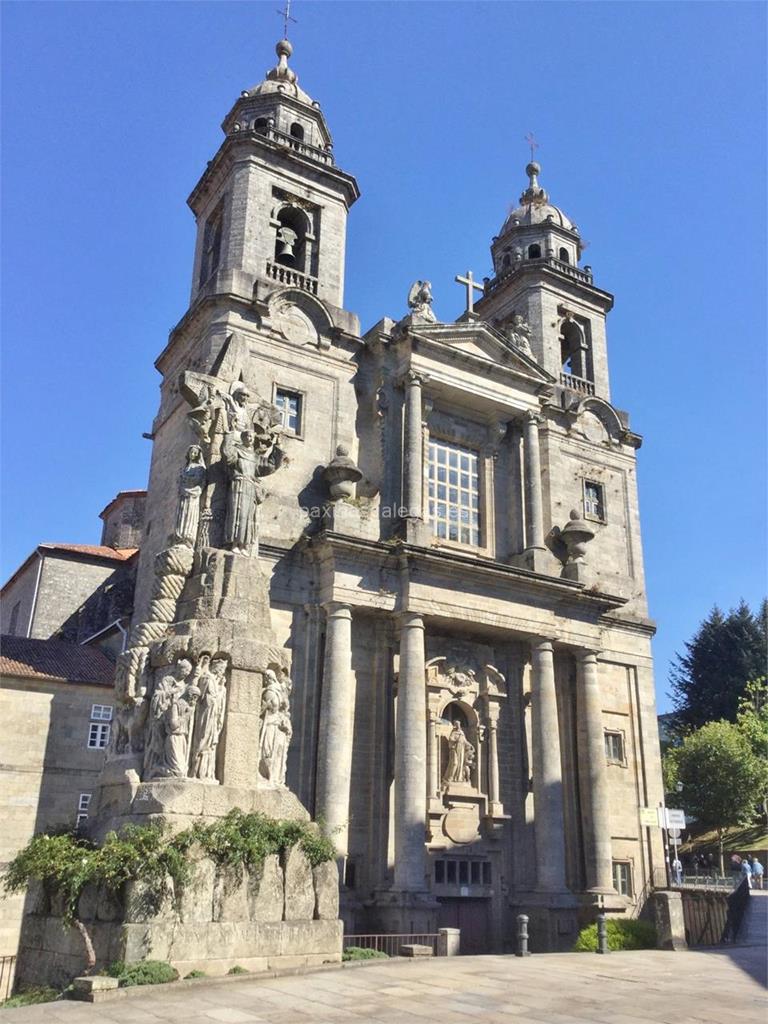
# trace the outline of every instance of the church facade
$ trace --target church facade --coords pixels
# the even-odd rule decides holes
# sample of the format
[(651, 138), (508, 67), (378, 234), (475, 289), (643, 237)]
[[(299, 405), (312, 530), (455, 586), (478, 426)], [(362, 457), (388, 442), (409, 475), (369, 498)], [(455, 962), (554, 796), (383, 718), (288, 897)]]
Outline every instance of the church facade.
[[(152, 606), (157, 556), (179, 528), (179, 485), (200, 496), (199, 510), (182, 523), (200, 561), (204, 550), (230, 549), (269, 576), (271, 623), (292, 683), (286, 783), (332, 836), (339, 858), (345, 932), (418, 932), (460, 926), (464, 952), (502, 950), (514, 934), (515, 914), (528, 912), (535, 946), (565, 948), (599, 899), (611, 912), (631, 914), (664, 858), (657, 832), (642, 825), (640, 810), (663, 800), (650, 643), (654, 629), (646, 608), (636, 477), (637, 436), (610, 398), (605, 321), (613, 301), (581, 262), (581, 235), (540, 185), (538, 164), (528, 164), (528, 185), (492, 243), (493, 275), (477, 286), (467, 274), (467, 311), (454, 323), (436, 320), (428, 281), (416, 281), (400, 320), (384, 318), (364, 333), (344, 302), (346, 216), (360, 193), (355, 179), (335, 163), (330, 132), (320, 108), (298, 85), (288, 41), (280, 42), (277, 65), (259, 85), (243, 93), (223, 121), (224, 140), (188, 200), (198, 225), (190, 305), (156, 362), (161, 379), (133, 620), (143, 622)], [(270, 463), (251, 473), (255, 408), (271, 407), (280, 438)], [(228, 453), (216, 447), (216, 409), (241, 431)]]

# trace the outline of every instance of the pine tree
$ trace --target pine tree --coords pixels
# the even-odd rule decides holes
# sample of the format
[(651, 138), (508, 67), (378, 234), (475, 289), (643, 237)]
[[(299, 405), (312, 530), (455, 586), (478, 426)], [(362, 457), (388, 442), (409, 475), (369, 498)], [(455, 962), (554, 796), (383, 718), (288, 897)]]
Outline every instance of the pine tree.
[(716, 606), (686, 645), (686, 654), (677, 656), (671, 674), (672, 698), (678, 729), (683, 732), (698, 728), (710, 721), (725, 720), (735, 723), (742, 696), (748, 681), (764, 674), (766, 659), (766, 622), (768, 618), (768, 601), (763, 603), (756, 616), (743, 601), (725, 616)]

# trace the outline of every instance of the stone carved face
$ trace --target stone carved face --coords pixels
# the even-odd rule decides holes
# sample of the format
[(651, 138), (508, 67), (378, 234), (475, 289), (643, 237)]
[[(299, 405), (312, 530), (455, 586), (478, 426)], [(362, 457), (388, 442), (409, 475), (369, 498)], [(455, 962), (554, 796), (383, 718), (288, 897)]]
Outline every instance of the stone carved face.
[(175, 664), (174, 673), (178, 679), (183, 680), (192, 672), (192, 664), (188, 659), (182, 658)]
[(188, 448), (187, 455), (187, 465), (199, 463), (202, 461), (202, 449), (197, 445), (192, 445)]

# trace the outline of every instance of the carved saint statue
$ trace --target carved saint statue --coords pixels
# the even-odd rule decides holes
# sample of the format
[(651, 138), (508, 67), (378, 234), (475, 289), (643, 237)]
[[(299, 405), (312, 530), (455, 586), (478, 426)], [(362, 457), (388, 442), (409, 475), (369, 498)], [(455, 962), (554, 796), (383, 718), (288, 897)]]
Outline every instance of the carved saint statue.
[(449, 751), (448, 762), (442, 779), (444, 786), (450, 783), (467, 781), (466, 768), (471, 766), (474, 761), (475, 754), (473, 746), (467, 739), (459, 722), (454, 722), (452, 730), (448, 738), (448, 745)]
[(526, 354), (530, 355), (532, 351), (530, 343), (531, 333), (531, 328), (524, 316), (516, 313), (513, 316), (512, 324), (508, 327), (507, 332), (508, 337), (512, 344)]
[(192, 444), (187, 451), (185, 465), (180, 476), (180, 495), (173, 541), (194, 548), (197, 537), (200, 513), (201, 497), (206, 478), (206, 470), (201, 446)]
[(284, 453), (273, 440), (269, 442), (270, 447), (265, 451), (263, 446), (255, 447), (256, 435), (251, 428), (240, 433), (232, 432), (226, 435), (222, 448), (222, 456), (226, 464), (229, 481), (224, 541), (227, 547), (239, 554), (257, 554), (258, 536), (258, 508), (265, 496), (265, 490), (259, 481), (259, 477), (272, 473), (282, 464)]
[(227, 660), (222, 657), (215, 657), (211, 660), (209, 655), (203, 654), (200, 658), (196, 675), (196, 685), (200, 692), (196, 710), (191, 753), (191, 775), (198, 779), (215, 781), (216, 751), (223, 725), (226, 702), (226, 682)]
[(187, 682), (192, 670), (192, 663), (187, 658), (180, 658), (169, 674), (157, 683), (150, 701), (144, 759), (143, 780), (168, 777), (182, 778), (188, 776), (189, 760), (189, 742), (195, 706), (200, 693), (194, 682)]
[(427, 322), (436, 322), (436, 317), (432, 309), (433, 297), (431, 291), (431, 283), (428, 281), (419, 281), (413, 283), (409, 291), (408, 298), (408, 304), (412, 315), (416, 316)]
[(290, 715), (290, 701), (291, 681), (285, 670), (281, 674), (283, 679), (279, 679), (273, 669), (266, 669), (262, 699), (262, 718), (260, 736), (260, 771), (262, 776), (269, 781), (281, 786), (285, 784), (288, 748), (292, 734)]

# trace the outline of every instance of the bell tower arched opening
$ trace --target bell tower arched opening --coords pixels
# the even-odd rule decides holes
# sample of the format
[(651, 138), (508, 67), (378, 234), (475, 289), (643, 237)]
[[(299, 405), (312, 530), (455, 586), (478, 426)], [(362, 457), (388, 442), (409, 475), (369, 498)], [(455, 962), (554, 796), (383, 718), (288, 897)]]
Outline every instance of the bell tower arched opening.
[(307, 219), (303, 212), (294, 207), (285, 207), (278, 212), (277, 217), (278, 226), (276, 231), (275, 246), (275, 262), (288, 266), (302, 273), (306, 271), (306, 251)]

